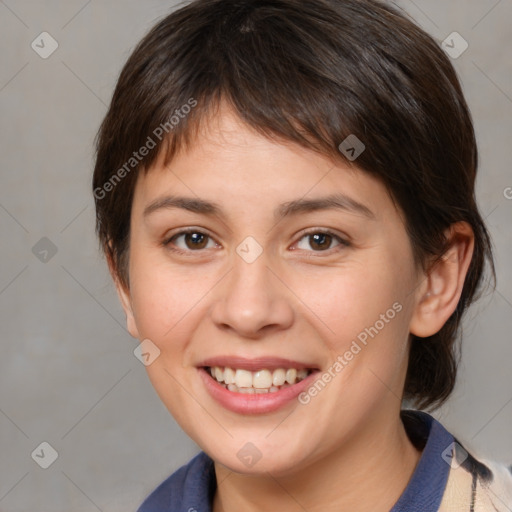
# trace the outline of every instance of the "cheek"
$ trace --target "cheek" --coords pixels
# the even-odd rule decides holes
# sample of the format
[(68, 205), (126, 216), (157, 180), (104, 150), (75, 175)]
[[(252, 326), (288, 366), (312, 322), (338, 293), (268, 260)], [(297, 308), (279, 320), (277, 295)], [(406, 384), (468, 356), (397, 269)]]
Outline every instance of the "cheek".
[(327, 339), (339, 340), (340, 349), (367, 329), (376, 324), (379, 331), (389, 330), (389, 326), (401, 318), (396, 310), (403, 306), (405, 278), (390, 261), (382, 258), (378, 265), (368, 262), (349, 265), (326, 271), (302, 274), (294, 286), (305, 307), (305, 312), (321, 329)]
[(377, 264), (367, 261), (363, 264), (354, 264), (322, 275), (303, 277), (297, 285), (301, 287), (297, 294), (309, 308), (305, 312), (321, 334), (328, 350), (331, 368), (336, 375), (332, 388), (338, 398), (351, 408), (364, 407), (366, 397), (371, 400), (387, 396), (391, 388), (396, 396), (400, 396), (403, 376), (407, 364), (408, 330), (410, 313), (407, 301), (410, 301), (407, 262), (396, 260), (381, 254)]
[(132, 298), (134, 315), (140, 335), (150, 339), (157, 345), (161, 345), (165, 339), (173, 338), (180, 329), (180, 325), (194, 309), (200, 298), (203, 287), (198, 285), (197, 280), (191, 279), (182, 273), (172, 272), (170, 268), (140, 261), (138, 266), (134, 264), (131, 278), (132, 288)]

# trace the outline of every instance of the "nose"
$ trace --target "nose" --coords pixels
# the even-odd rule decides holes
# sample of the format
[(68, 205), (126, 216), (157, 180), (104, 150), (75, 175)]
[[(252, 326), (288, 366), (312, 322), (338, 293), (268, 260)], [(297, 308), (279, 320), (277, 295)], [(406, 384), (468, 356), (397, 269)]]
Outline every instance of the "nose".
[(218, 289), (218, 294), (212, 310), (212, 320), (220, 329), (232, 331), (241, 337), (257, 339), (272, 332), (287, 329), (292, 325), (294, 318), (294, 312), (291, 301), (292, 295), (275, 270), (270, 269), (264, 252), (255, 262), (248, 263), (238, 256), (234, 254), (234, 267)]

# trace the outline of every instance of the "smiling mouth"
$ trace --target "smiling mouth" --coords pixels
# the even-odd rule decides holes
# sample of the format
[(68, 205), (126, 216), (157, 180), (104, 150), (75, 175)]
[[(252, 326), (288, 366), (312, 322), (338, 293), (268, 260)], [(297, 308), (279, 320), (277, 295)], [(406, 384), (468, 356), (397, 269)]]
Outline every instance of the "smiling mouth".
[(213, 380), (226, 389), (232, 392), (244, 394), (258, 394), (273, 393), (285, 388), (292, 386), (309, 376), (316, 370), (303, 368), (299, 369), (291, 368), (278, 368), (273, 370), (263, 369), (256, 371), (251, 371), (243, 369), (236, 369), (228, 367), (210, 366), (204, 367), (204, 369)]

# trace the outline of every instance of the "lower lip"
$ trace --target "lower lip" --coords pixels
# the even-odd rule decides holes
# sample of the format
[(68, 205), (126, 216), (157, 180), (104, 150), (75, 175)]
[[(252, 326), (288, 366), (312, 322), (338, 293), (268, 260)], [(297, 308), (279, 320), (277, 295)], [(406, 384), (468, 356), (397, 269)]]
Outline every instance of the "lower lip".
[(232, 392), (225, 388), (210, 376), (204, 368), (199, 368), (199, 372), (207, 390), (213, 398), (225, 408), (231, 411), (242, 414), (258, 414), (269, 413), (277, 410), (284, 406), (293, 400), (302, 392), (311, 385), (318, 372), (314, 371), (304, 379), (297, 383), (272, 393), (251, 394)]

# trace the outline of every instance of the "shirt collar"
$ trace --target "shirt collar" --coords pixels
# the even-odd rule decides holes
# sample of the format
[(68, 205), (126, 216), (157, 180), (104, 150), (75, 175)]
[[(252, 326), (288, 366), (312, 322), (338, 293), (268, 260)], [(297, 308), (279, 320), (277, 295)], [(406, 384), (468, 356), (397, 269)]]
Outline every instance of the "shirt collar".
[[(406, 431), (413, 444), (424, 449), (420, 459), (406, 488), (390, 512), (409, 512), (413, 510), (437, 511), (441, 503), (448, 478), (450, 467), (444, 455), (454, 441), (453, 437), (440, 423), (427, 413), (413, 410), (402, 410), (401, 417)], [(189, 463), (182, 467), (161, 484), (147, 499), (137, 512), (211, 512), (213, 500), (217, 485), (213, 460), (204, 452), (200, 452)]]
[(390, 512), (408, 512), (414, 510), (437, 511), (440, 506), (450, 471), (450, 466), (443, 456), (454, 441), (453, 436), (436, 420), (428, 414), (421, 411), (403, 410), (401, 416), (404, 426), (413, 444), (418, 444), (426, 440), (421, 457), (406, 488)]

